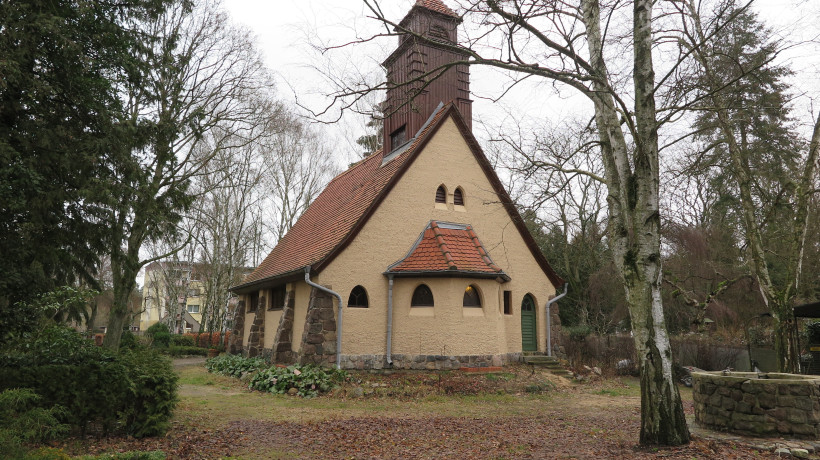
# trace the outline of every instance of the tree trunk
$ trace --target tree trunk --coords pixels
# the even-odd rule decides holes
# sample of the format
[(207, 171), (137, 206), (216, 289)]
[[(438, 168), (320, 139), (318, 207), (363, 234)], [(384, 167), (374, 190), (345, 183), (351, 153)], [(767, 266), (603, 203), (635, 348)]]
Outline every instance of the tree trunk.
[(778, 360), (778, 367), (781, 372), (795, 373), (799, 373), (799, 353), (796, 318), (790, 301), (775, 301), (770, 304), (774, 319), (774, 335), (775, 349)]
[(590, 63), (594, 71), (593, 92), (590, 96), (595, 105), (595, 118), (600, 139), (608, 191), (609, 225), (610, 242), (614, 259), (625, 288), (630, 314), (641, 378), (641, 392), (642, 398), (640, 443), (644, 445), (678, 445), (688, 443), (690, 439), (679, 393), (672, 375), (672, 354), (666, 328), (660, 291), (661, 279), (659, 189), (658, 130), (654, 97), (654, 72), (652, 58), (652, 0), (635, 0), (633, 14), (634, 71), (633, 79), (635, 91), (634, 116), (622, 118), (633, 133), (634, 147), (628, 144), (621, 127), (618, 109), (626, 113), (624, 105), (617, 105), (608, 82), (608, 72), (603, 53), (603, 37), (600, 26), (600, 6), (597, 0), (583, 0), (582, 6), (590, 54)]
[(674, 382), (672, 371), (672, 356), (669, 339), (666, 330), (661, 299), (659, 274), (660, 270), (659, 264), (645, 261), (640, 271), (634, 271), (627, 267), (621, 266), (627, 273), (627, 293), (641, 380), (641, 420), (640, 441), (641, 445), (679, 445), (689, 442), (689, 435), (678, 389)]

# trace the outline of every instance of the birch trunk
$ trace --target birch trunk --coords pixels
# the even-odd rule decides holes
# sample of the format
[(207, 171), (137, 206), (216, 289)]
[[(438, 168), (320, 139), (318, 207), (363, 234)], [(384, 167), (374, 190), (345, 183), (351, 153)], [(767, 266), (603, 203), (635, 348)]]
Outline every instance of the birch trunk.
[(689, 434), (679, 393), (672, 374), (672, 355), (665, 323), (660, 290), (661, 282), (658, 139), (654, 91), (654, 72), (652, 58), (652, 2), (648, 0), (635, 0), (633, 13), (635, 106), (633, 118), (627, 120), (635, 145), (631, 151), (621, 128), (617, 107), (607, 80), (608, 72), (603, 56), (603, 43), (600, 25), (600, 7), (597, 0), (585, 0), (582, 5), (593, 71), (593, 92), (590, 96), (595, 104), (595, 117), (601, 143), (608, 189), (609, 233), (615, 263), (624, 282), (641, 376), (641, 422), (640, 443), (646, 445), (676, 445), (689, 443)]

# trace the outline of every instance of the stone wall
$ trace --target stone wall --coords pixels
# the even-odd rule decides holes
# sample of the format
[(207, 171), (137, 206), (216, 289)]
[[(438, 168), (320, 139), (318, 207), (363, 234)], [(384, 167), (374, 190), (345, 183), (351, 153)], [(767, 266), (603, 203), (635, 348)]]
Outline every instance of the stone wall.
[(695, 419), (698, 424), (711, 429), (755, 436), (788, 436), (811, 439), (820, 439), (820, 377), (791, 374), (761, 374), (764, 378), (758, 378), (758, 373), (733, 372), (725, 374), (721, 372), (704, 373), (693, 373), (693, 397), (695, 404)]
[(242, 354), (244, 350), (243, 343), (245, 312), (245, 300), (239, 300), (237, 310), (235, 313), (234, 324), (229, 340), (228, 347), (228, 352), (231, 354)]
[(283, 312), (278, 325), (272, 348), (272, 358), (274, 363), (289, 364), (296, 363), (297, 355), (292, 348), (292, 342), (295, 304), (295, 291), (292, 289), (287, 291), (287, 299), (283, 308)]
[(306, 321), (303, 333), (300, 351), (298, 360), (299, 364), (334, 365), (336, 360), (336, 322), (333, 301), (334, 297), (322, 290), (312, 288), (308, 308)]
[(265, 318), (266, 316), (266, 300), (264, 296), (260, 296), (258, 302), (257, 308), (254, 321), (251, 326), (248, 338), (248, 347), (247, 356), (252, 357), (261, 356), (264, 351)]
[[(499, 355), (476, 355), (454, 356), (432, 355), (410, 355), (396, 354), (392, 355), (393, 364), (392, 369), (419, 370), (444, 370), (459, 369), (463, 367), (497, 367), (521, 360), (522, 353), (511, 353)], [(341, 369), (383, 369), (392, 368), (387, 364), (386, 355), (341, 355)]]

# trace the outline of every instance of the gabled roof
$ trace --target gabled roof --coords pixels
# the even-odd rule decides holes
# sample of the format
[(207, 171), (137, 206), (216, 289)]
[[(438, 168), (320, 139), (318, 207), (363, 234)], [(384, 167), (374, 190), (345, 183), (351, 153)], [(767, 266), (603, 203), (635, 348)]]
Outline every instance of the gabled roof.
[(544, 272), (556, 287), (564, 282), (551, 268), (527, 229), (504, 188), (455, 106), (451, 103), (439, 108), (411, 141), (393, 152), (387, 152), (387, 161), (383, 162), (384, 152), (376, 152), (333, 179), (260, 265), (238, 285), (231, 289), (237, 292), (248, 292), (261, 286), (278, 284), (287, 279), (300, 277), (308, 265), (317, 273), (330, 263), (355, 237), (393, 187), (397, 183), (429, 141), (448, 118), (452, 118), (531, 252)]
[(495, 265), (473, 229), (470, 225), (446, 223), (431, 220), (406, 256), (389, 267), (386, 273), (402, 276), (412, 275), (457, 274), (468, 276), (498, 277), (506, 281), (510, 279), (499, 266)]

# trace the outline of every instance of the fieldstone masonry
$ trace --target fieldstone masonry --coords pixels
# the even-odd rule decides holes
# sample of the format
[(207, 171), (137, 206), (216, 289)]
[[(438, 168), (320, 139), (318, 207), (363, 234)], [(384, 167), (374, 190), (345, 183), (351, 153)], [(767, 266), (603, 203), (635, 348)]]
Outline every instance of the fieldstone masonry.
[(228, 352), (231, 354), (242, 354), (243, 350), (244, 321), (245, 319), (245, 303), (243, 300), (238, 302), (237, 310), (235, 314), (234, 325), (229, 339), (228, 348)]
[[(433, 355), (414, 355), (392, 354), (393, 369), (418, 370), (442, 370), (459, 369), (463, 367), (496, 367), (519, 361), (523, 358), (521, 353), (509, 353), (500, 355), (475, 355), (455, 356)], [(341, 369), (389, 369), (385, 355), (378, 355), (341, 355)]]
[(296, 362), (297, 354), (293, 351), (292, 346), (293, 327), (295, 303), (295, 292), (291, 290), (287, 292), (287, 297), (275, 336), (272, 348), (272, 361), (277, 363), (288, 364), (292, 364)]
[(764, 374), (759, 379), (757, 373), (732, 372), (706, 372), (693, 374), (693, 397), (695, 404), (695, 421), (706, 428), (754, 436), (788, 436), (807, 439), (820, 439), (820, 378), (813, 376), (774, 373)]
[(303, 334), (300, 351), (298, 360), (299, 364), (307, 364), (330, 365), (335, 364), (336, 358), (336, 322), (333, 304), (333, 297), (326, 292), (312, 287), (305, 327)]
[(260, 296), (254, 321), (251, 326), (248, 339), (248, 347), (247, 356), (252, 357), (261, 356), (264, 351), (264, 338), (265, 328), (266, 304), (264, 296)]

